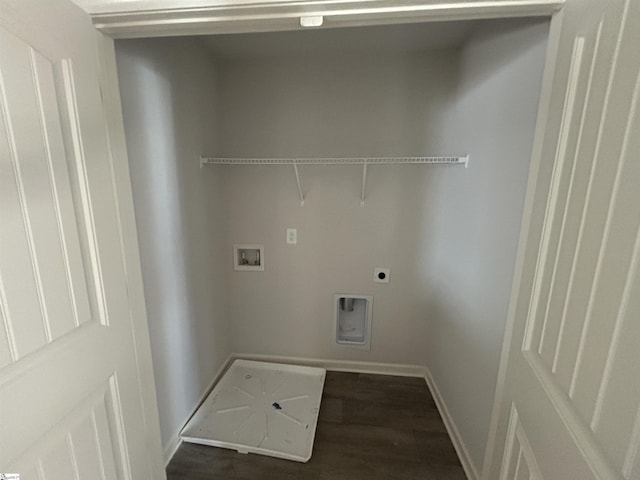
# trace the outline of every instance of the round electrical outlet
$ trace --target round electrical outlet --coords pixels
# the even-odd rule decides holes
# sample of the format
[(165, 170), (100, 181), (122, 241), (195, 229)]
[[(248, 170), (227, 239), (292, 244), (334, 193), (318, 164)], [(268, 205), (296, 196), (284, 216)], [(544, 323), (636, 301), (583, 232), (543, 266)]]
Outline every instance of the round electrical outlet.
[(381, 283), (389, 283), (390, 278), (390, 268), (384, 267), (376, 267), (374, 270), (374, 282)]

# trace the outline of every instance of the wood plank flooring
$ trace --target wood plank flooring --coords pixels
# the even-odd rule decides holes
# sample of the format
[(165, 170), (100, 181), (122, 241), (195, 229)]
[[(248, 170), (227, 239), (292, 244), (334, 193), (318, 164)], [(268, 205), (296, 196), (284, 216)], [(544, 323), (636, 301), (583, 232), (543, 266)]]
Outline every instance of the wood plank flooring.
[(444, 425), (423, 379), (364, 374), (327, 372), (312, 458), (306, 464), (257, 455), (245, 455), (229, 450), (186, 443), (182, 444), (167, 468), (168, 480), (294, 480), (390, 480), (467, 480)]

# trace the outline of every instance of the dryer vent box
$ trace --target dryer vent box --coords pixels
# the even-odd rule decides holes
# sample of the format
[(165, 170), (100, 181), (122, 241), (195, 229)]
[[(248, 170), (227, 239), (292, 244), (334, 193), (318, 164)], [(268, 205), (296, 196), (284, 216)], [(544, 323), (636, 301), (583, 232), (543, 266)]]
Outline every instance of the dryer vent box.
[(338, 345), (355, 347), (361, 349), (370, 350), (372, 310), (373, 296), (367, 295), (343, 294), (334, 294), (335, 328), (335, 341)]

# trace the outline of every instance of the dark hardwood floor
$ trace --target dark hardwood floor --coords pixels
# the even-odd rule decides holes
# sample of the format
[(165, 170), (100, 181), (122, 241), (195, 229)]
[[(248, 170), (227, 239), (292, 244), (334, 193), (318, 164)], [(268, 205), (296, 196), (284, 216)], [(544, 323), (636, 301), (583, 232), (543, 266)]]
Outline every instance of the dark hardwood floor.
[(229, 450), (187, 443), (183, 443), (167, 468), (168, 480), (278, 480), (285, 479), (308, 480), (390, 480), (467, 480), (444, 425), (423, 379), (363, 374), (327, 372), (312, 457), (308, 463), (300, 463), (252, 454), (245, 455)]

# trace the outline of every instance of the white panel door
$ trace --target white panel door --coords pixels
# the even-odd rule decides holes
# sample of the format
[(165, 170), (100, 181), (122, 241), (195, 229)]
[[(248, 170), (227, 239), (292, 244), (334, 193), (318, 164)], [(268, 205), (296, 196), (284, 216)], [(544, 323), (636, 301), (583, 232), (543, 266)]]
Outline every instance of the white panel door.
[[(140, 365), (148, 361), (136, 346), (134, 324), (144, 324), (146, 320), (132, 316), (120, 212), (115, 163), (101, 97), (98, 37), (87, 15), (66, 0), (29, 1), (3, 0), (0, 4), (0, 473), (21, 473), (21, 479), (156, 479), (164, 477), (159, 446), (157, 418), (145, 411), (144, 394), (154, 387), (152, 378), (140, 378)], [(111, 132), (122, 128), (121, 120), (109, 126)]]
[(640, 2), (636, 0), (568, 0), (563, 14), (547, 123), (541, 141), (541, 168), (532, 205), (532, 221), (526, 246), (497, 430), (497, 445), (483, 477), (487, 479), (640, 479), (640, 215)]

